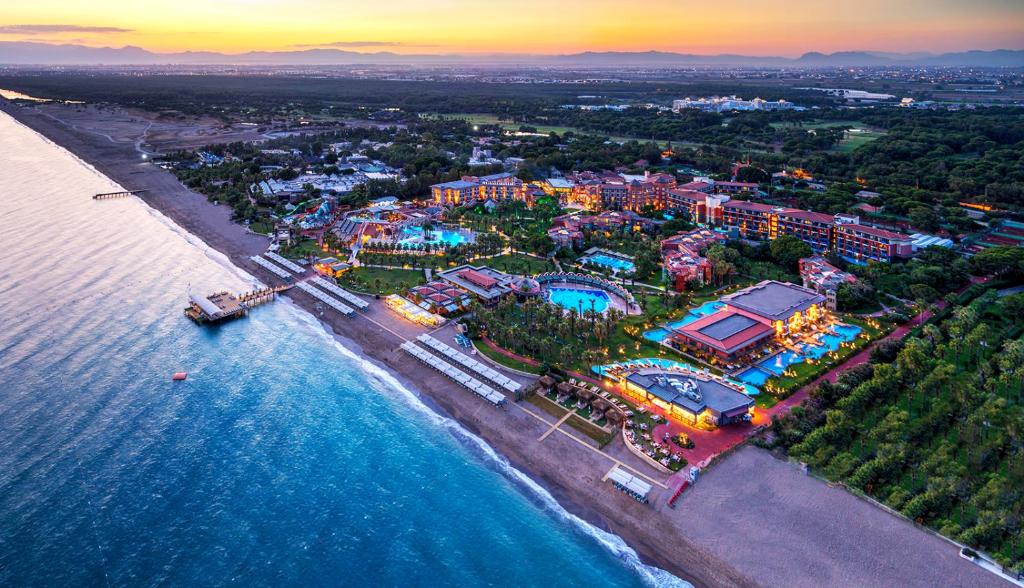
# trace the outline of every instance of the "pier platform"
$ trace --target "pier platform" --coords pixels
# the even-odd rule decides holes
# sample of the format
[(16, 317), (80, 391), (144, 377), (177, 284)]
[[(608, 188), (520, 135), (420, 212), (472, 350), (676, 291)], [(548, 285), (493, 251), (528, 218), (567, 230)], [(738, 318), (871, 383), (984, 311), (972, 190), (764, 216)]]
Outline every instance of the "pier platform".
[(251, 309), (273, 300), (279, 292), (289, 289), (291, 286), (286, 285), (260, 289), (236, 295), (226, 291), (218, 292), (205, 296), (194, 294), (189, 295), (190, 304), (185, 310), (186, 316), (200, 324), (223, 321), (243, 316)]
[(115, 192), (101, 193), (94, 194), (92, 198), (95, 200), (99, 200), (128, 197), (146, 192), (148, 190), (143, 189), (139, 190), (128, 190)]

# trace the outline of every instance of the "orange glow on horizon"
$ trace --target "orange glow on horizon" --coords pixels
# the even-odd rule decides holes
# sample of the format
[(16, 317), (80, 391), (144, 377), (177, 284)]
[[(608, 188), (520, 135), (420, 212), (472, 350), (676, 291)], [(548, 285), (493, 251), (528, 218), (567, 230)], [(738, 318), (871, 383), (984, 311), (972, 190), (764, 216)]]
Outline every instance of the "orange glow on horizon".
[(11, 3), (0, 11), (0, 40), (114, 46), (133, 45), (160, 52), (203, 50), (231, 53), (259, 50), (279, 51), (326, 47), (362, 52), (386, 51), (407, 54), (569, 53), (583, 51), (671, 51), (702, 54), (727, 53), (793, 56), (809, 51), (875, 50), (880, 51), (956, 51), (968, 49), (1024, 48), (1024, 5), (994, 0), (943, 4), (918, 0), (895, 3), (873, 0), (829, 6), (807, 0), (736, 0), (727, 6), (666, 0), (653, 0), (640, 7), (604, 0), (563, 0), (557, 7), (543, 0), (436, 0), (432, 3), (400, 0), (384, 3), (357, 0), (341, 3), (328, 0), (243, 0), (156, 2), (149, 0), (96, 0), (86, 3), (63, 0), (38, 0), (31, 3)]

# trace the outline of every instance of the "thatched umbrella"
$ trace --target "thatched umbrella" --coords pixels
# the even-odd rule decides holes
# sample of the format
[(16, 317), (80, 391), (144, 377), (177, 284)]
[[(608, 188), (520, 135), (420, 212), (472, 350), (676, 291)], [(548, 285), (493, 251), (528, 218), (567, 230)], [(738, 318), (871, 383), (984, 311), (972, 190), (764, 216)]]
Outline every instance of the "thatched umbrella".
[(602, 398), (598, 397), (593, 400), (591, 407), (595, 410), (603, 412), (607, 411), (611, 405), (608, 401)]
[(557, 385), (557, 389), (560, 394), (572, 394), (574, 387), (570, 383), (566, 382), (561, 382)]
[(621, 424), (625, 419), (625, 415), (616, 408), (614, 408), (605, 412), (605, 417), (611, 422), (616, 425)]
[(555, 379), (548, 375), (543, 375), (538, 381), (541, 387), (545, 389), (550, 390), (555, 384)]
[(594, 392), (587, 388), (583, 387), (577, 387), (575, 391), (576, 395), (581, 399), (585, 401), (589, 401), (595, 396)]

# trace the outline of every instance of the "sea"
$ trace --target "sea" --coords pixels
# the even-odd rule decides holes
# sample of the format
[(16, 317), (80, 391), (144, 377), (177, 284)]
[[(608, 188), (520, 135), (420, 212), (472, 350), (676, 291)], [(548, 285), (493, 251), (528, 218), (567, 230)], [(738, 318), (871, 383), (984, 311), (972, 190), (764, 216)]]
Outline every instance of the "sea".
[[(283, 299), (254, 310), (248, 317), (213, 327), (199, 327), (182, 315), (188, 291), (249, 290), (257, 280), (135, 197), (94, 202), (90, 195), (121, 187), (57, 145), (0, 112), (0, 586), (270, 586), (687, 586), (675, 576), (643, 564), (624, 542), (563, 510), (544, 490), (457, 423), (434, 411), (392, 376), (339, 343), (312, 316)], [(171, 382), (176, 371), (188, 371), (187, 381)]]

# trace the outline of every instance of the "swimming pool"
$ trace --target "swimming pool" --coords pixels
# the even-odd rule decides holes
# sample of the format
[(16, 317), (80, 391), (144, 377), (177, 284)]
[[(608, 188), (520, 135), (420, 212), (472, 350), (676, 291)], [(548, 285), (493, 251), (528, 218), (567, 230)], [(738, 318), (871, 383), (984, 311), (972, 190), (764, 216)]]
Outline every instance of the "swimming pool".
[(770, 372), (776, 375), (780, 375), (791, 365), (802, 362), (806, 359), (803, 355), (788, 349), (772, 357), (763, 360), (757, 363), (757, 366)]
[(604, 291), (564, 287), (551, 287), (548, 291), (548, 300), (552, 303), (560, 306), (568, 310), (576, 310), (584, 313), (589, 310), (594, 310), (599, 313), (606, 311), (610, 304), (610, 297)]
[(635, 265), (633, 262), (620, 258), (600, 253), (596, 253), (585, 258), (585, 260), (596, 264), (605, 266), (619, 271), (628, 272), (634, 271)]
[(838, 349), (841, 344), (855, 339), (862, 329), (853, 325), (837, 324), (832, 327), (833, 333), (826, 333), (817, 338), (820, 344), (800, 344), (800, 352), (787, 349), (781, 353), (757, 363), (757, 366), (776, 375), (780, 375), (791, 365), (810, 359), (817, 360), (831, 351)]
[(758, 387), (763, 386), (771, 376), (771, 374), (757, 367), (750, 367), (736, 376), (736, 378), (742, 382)]
[(666, 329), (662, 328), (651, 330), (643, 333), (644, 338), (657, 343), (661, 343), (670, 335), (670, 331)]
[(676, 321), (666, 324), (670, 329), (678, 329), (703, 317), (712, 314), (725, 306), (722, 302), (710, 301), (702, 304), (689, 310), (684, 317)]
[(413, 243), (442, 244), (450, 247), (462, 244), (468, 241), (467, 235), (460, 231), (447, 229), (424, 231), (423, 227), (417, 226), (410, 226), (402, 229), (402, 234), (407, 236), (399, 241), (399, 243)]

